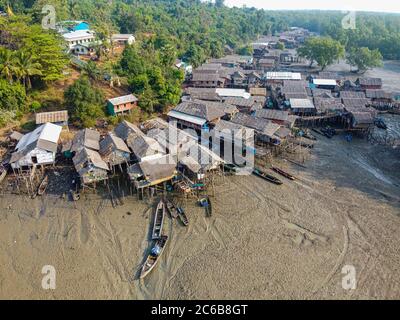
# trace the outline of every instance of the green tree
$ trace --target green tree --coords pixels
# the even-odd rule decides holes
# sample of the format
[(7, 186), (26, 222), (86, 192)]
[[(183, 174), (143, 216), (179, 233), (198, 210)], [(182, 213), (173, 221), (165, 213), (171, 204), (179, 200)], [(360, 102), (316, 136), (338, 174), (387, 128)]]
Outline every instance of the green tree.
[(16, 74), (16, 61), (15, 56), (12, 51), (2, 47), (0, 47), (0, 74), (3, 78), (7, 79), (10, 83), (13, 82), (13, 79)]
[(0, 79), (0, 109), (13, 111), (24, 110), (26, 102), (26, 95), (25, 88), (21, 84), (17, 83), (10, 83), (4, 79)]
[(104, 103), (105, 105), (104, 97), (102, 93), (99, 89), (93, 88), (89, 80), (85, 77), (81, 77), (81, 78), (77, 80), (66, 90), (65, 95), (65, 100), (69, 108), (71, 113), (74, 120), (81, 123), (85, 127), (90, 127), (94, 126), (96, 119), (104, 116)]
[(325, 68), (341, 58), (343, 58), (345, 54), (345, 50), (344, 46), (337, 41), (329, 37), (316, 37), (312, 38), (308, 38), (304, 45), (298, 49), (299, 55), (309, 60), (310, 62), (310, 68), (316, 61), (323, 71)]
[(381, 67), (383, 64), (382, 59), (383, 59), (382, 55), (378, 49), (372, 50), (366, 47), (357, 48), (352, 48), (348, 51), (347, 58), (347, 62), (352, 66), (357, 68), (357, 72), (363, 73), (372, 68), (377, 67)]
[(42, 74), (40, 63), (34, 61), (33, 57), (21, 50), (16, 53), (15, 57), (16, 61), (16, 65), (15, 69), (17, 78), (22, 80), (23, 85), (28, 89), (32, 89), (31, 78), (33, 76), (41, 76)]

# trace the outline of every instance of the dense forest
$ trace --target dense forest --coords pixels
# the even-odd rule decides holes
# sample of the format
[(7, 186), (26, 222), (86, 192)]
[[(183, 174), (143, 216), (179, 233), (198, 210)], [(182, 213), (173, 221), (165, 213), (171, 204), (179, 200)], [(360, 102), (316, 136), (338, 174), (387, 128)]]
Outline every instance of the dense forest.
[[(68, 57), (64, 56), (60, 38), (55, 32), (42, 30), (40, 26), (43, 16), (42, 9), (44, 5), (51, 4), (56, 8), (57, 21), (70, 20), (83, 20), (88, 21), (101, 40), (108, 39), (112, 33), (134, 33), (138, 41), (136, 45), (128, 47), (117, 62), (113, 61), (110, 67), (114, 73), (127, 79), (128, 86), (136, 94), (140, 96), (140, 106), (146, 112), (161, 111), (179, 101), (181, 85), (183, 81), (183, 74), (172, 67), (175, 58), (181, 58), (195, 66), (201, 65), (208, 57), (222, 57), (227, 45), (239, 53), (248, 53), (247, 44), (261, 35), (274, 34), (294, 26), (303, 27), (335, 40), (356, 58), (360, 53), (355, 48), (378, 49), (385, 59), (400, 59), (400, 14), (357, 13), (356, 28), (347, 30), (342, 27), (343, 12), (297, 11), (268, 11), (251, 8), (229, 8), (224, 5), (224, 1), (174, 0), (0, 0), (0, 10), (13, 12), (8, 18), (0, 17), (0, 73), (0, 97), (5, 97), (0, 105), (0, 125), (6, 123), (11, 118), (30, 110), (40, 108), (40, 103), (31, 98), (63, 76), (63, 68), (68, 65)], [(92, 63), (81, 80), (65, 93), (65, 100), (74, 107), (73, 97), (84, 90), (94, 90), (91, 85), (99, 72)], [(76, 118), (101, 115), (100, 96), (97, 91), (81, 93), (88, 97), (94, 97), (87, 111), (81, 103)], [(84, 122), (92, 124), (92, 120)]]

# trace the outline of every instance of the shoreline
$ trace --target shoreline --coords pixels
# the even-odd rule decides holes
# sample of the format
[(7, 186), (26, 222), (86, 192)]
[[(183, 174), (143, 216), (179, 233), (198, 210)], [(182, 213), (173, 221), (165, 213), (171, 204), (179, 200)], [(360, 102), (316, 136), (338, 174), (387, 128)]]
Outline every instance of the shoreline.
[[(294, 182), (285, 181), (281, 188), (253, 176), (239, 176), (220, 178), (216, 184), (216, 196), (213, 200), (214, 214), (211, 219), (205, 217), (204, 211), (191, 200), (183, 204), (191, 222), (189, 228), (184, 228), (176, 221), (168, 220), (170, 241), (160, 262), (146, 279), (139, 281), (136, 277), (149, 249), (149, 237), (152, 208), (156, 201), (139, 201), (127, 196), (124, 205), (113, 209), (108, 198), (90, 195), (76, 203), (49, 196), (43, 199), (20, 201), (19, 197), (4, 196), (0, 198), (0, 250), (0, 263), (4, 269), (0, 278), (0, 298), (65, 299), (286, 299), (347, 299), (400, 298), (400, 288), (393, 280), (399, 277), (398, 243), (400, 239), (399, 228), (400, 201), (396, 194), (400, 193), (400, 174), (392, 171), (399, 163), (396, 152), (387, 148), (383, 161), (377, 161), (379, 147), (358, 140), (349, 145), (340, 135), (332, 140), (320, 138), (305, 169), (283, 162), (279, 164), (300, 179)], [(353, 292), (346, 292), (340, 287), (342, 264), (354, 264), (360, 274), (359, 289)], [(57, 271), (57, 289), (53, 292), (43, 291), (40, 286), (42, 265), (54, 265)], [(369, 171), (370, 166), (385, 177), (389, 174), (392, 185), (383, 179), (379, 180)], [(365, 160), (364, 167), (357, 162), (360, 155)], [(383, 272), (375, 270), (383, 265)]]

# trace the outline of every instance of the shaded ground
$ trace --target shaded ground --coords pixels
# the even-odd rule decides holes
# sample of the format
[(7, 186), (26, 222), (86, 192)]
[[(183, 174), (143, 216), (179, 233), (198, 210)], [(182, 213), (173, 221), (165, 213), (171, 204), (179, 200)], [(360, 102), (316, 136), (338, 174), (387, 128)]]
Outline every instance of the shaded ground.
[[(147, 279), (139, 281), (136, 276), (150, 244), (148, 240), (153, 202), (139, 202), (133, 198), (126, 199), (124, 206), (113, 209), (108, 198), (91, 195), (75, 204), (50, 195), (43, 199), (29, 200), (25, 198), (3, 195), (0, 200), (0, 298), (21, 298), (156, 299), (279, 299), (283, 298), (326, 299), (334, 298), (349, 299), (400, 298), (400, 195), (400, 155), (398, 151), (370, 145), (366, 142), (355, 140), (349, 144), (341, 136), (330, 140), (320, 138), (306, 169), (291, 167), (285, 162), (280, 165), (300, 178), (295, 182), (285, 181), (283, 186), (277, 187), (253, 176), (220, 178), (214, 199), (214, 216), (210, 219), (205, 218), (204, 211), (191, 201), (184, 204), (191, 223), (189, 229), (169, 220), (166, 229), (171, 239), (159, 265)], [(41, 268), (45, 265), (54, 265), (57, 271), (57, 290), (49, 292), (41, 289)], [(342, 289), (342, 267), (348, 264), (356, 266), (358, 284), (357, 289), (349, 292)]]

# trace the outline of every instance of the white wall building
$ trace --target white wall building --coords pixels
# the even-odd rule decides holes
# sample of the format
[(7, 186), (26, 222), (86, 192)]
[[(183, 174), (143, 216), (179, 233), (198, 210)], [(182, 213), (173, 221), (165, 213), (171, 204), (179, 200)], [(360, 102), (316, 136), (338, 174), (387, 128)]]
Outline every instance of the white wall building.
[(72, 51), (75, 47), (76, 46), (82, 44), (87, 44), (91, 43), (95, 41), (95, 34), (93, 31), (87, 30), (80, 30), (71, 32), (62, 35), (64, 39), (67, 43), (70, 51)]
[(35, 130), (23, 136), (17, 145), (10, 161), (12, 168), (17, 169), (28, 167), (52, 164), (54, 163), (62, 127), (51, 123), (46, 123)]

